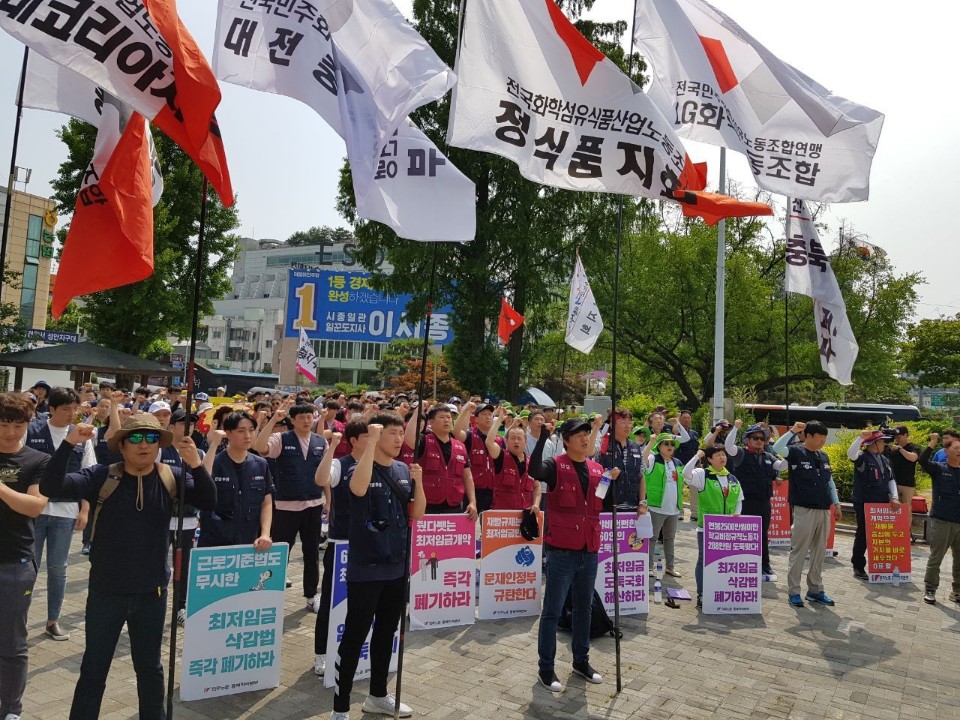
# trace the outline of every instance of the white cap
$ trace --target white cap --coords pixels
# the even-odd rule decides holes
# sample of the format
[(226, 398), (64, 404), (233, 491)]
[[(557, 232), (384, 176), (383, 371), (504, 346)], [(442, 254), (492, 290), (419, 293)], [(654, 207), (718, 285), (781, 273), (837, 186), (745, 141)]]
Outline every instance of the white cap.
[(201, 413), (215, 406), (212, 403), (208, 402), (202, 402), (197, 408), (197, 413)]
[(460, 409), (455, 406), (457, 405), (449, 404), (445, 407), (453, 414), (459, 414), (460, 410)]
[(170, 412), (171, 410), (170, 406), (167, 402), (163, 401), (158, 401), (151, 404), (149, 408), (149, 413), (154, 414), (161, 411), (165, 411)]

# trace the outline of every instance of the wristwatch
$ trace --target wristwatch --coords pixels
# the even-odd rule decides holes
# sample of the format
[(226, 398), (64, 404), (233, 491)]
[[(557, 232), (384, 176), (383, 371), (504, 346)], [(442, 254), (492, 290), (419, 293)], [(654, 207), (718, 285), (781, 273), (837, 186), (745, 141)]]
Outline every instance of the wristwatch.
[(639, 501), (639, 505), (644, 507), (648, 506), (648, 501), (644, 499), (644, 500)]

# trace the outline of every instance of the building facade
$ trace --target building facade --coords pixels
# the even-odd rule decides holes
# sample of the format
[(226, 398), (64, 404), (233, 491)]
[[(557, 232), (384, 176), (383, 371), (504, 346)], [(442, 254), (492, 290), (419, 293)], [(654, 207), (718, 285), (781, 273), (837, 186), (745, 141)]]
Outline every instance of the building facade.
[[(21, 275), (17, 283), (3, 283), (2, 301), (16, 304), (29, 329), (46, 329), (48, 299), (51, 290), (50, 271), (54, 254), (55, 232), (57, 217), (53, 200), (21, 191), (14, 190), (12, 199), (9, 231), (6, 250), (6, 268)], [(7, 188), (0, 188), (0, 231), (8, 200)]]
[[(322, 268), (326, 270), (363, 271), (354, 258), (355, 246), (352, 242), (330, 242), (317, 245), (291, 246), (279, 240), (243, 238), (239, 241), (238, 254), (233, 267), (231, 295), (214, 302), (215, 314), (201, 319), (197, 359), (211, 369), (228, 369), (246, 372), (279, 374), (281, 385), (298, 385), (295, 367), (297, 338), (283, 338), (289, 268), (293, 267)], [(314, 343), (319, 369), (318, 384), (331, 385), (337, 382), (357, 383), (371, 382), (386, 343), (330, 341), (320, 340)], [(380, 267), (389, 271), (390, 267), (380, 257)], [(173, 340), (174, 347), (180, 347), (183, 341)]]

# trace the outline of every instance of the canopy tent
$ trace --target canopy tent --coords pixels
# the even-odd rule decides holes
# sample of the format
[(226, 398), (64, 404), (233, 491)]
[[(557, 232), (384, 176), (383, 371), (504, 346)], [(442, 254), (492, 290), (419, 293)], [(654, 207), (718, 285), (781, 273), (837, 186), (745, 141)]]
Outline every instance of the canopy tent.
[(74, 386), (78, 388), (95, 373), (123, 376), (139, 379), (139, 384), (146, 385), (149, 377), (170, 378), (176, 374), (171, 366), (152, 361), (85, 341), (85, 342), (57, 345), (9, 353), (0, 354), (0, 367), (15, 367), (14, 389), (22, 389), (24, 368), (73, 371)]
[(521, 405), (530, 403), (534, 403), (543, 408), (553, 408), (558, 407), (551, 397), (541, 390), (536, 388), (531, 387), (523, 391), (518, 397), (517, 404)]

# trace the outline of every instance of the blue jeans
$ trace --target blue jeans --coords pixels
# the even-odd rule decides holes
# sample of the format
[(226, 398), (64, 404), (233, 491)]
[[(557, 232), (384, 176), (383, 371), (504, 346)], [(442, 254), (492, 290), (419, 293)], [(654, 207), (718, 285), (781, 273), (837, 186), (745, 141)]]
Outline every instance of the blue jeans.
[(34, 552), (38, 568), (41, 566), (45, 541), (48, 549), (47, 558), (47, 625), (59, 620), (64, 599), (67, 573), (67, 560), (74, 530), (75, 519), (59, 517), (40, 514), (35, 520), (34, 526), (35, 538), (35, 548)]
[(593, 595), (598, 566), (598, 553), (547, 548), (546, 581), (538, 638), (539, 670), (544, 671), (553, 671), (555, 662), (557, 625), (568, 591), (572, 596), (573, 607), (571, 648), (574, 663), (583, 663), (589, 660), (591, 614)]
[(159, 596), (153, 593), (122, 595), (105, 594), (89, 590), (86, 606), (86, 645), (69, 716), (70, 720), (98, 720), (107, 678), (122, 628), (126, 623), (130, 642), (130, 654), (136, 675), (140, 720), (161, 720), (165, 719), (164, 700), (164, 674), (161, 659), (161, 644), (163, 636), (167, 595), (166, 590)]

